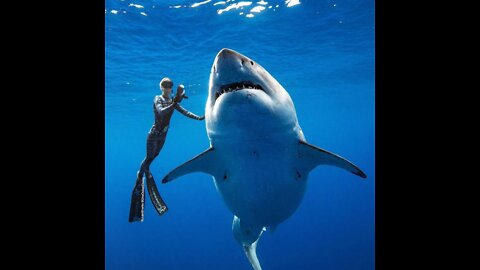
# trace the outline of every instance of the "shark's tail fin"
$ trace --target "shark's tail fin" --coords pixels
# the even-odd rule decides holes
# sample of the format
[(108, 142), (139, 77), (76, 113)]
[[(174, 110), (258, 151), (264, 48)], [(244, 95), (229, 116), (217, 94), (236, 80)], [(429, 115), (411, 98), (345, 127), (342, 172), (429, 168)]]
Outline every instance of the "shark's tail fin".
[(138, 222), (136, 221), (142, 222), (144, 218), (144, 209), (145, 195), (143, 177), (143, 173), (138, 172), (137, 174), (137, 178), (135, 186), (132, 192), (129, 218), (129, 222)]

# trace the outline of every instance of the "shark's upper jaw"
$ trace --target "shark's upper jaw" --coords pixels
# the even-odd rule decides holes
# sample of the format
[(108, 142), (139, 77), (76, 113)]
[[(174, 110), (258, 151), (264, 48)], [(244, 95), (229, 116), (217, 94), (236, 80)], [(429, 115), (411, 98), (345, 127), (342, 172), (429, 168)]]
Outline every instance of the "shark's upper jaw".
[(235, 82), (227, 84), (221, 85), (219, 88), (216, 92), (215, 96), (215, 100), (217, 100), (222, 94), (227, 93), (228, 93), (244, 89), (253, 89), (262, 90), (263, 92), (263, 88), (260, 84), (256, 84), (250, 81), (246, 80), (246, 81)]

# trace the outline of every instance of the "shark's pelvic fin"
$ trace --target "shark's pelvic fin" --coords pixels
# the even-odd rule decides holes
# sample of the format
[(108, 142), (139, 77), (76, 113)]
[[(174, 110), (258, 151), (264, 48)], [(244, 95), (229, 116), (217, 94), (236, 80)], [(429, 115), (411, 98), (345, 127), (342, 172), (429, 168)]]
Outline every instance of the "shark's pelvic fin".
[(216, 159), (216, 154), (214, 148), (210, 146), (210, 148), (201, 153), (188, 161), (179, 166), (169, 173), (163, 178), (162, 183), (166, 183), (171, 181), (179, 177), (190, 173), (197, 172), (204, 172), (209, 174), (214, 175), (218, 169), (218, 162), (214, 159)]
[(367, 177), (364, 172), (351, 162), (340, 156), (303, 141), (299, 141), (298, 152), (300, 161), (299, 167), (307, 172), (307, 173), (317, 166), (320, 165), (330, 165), (338, 167), (346, 170), (363, 178)]

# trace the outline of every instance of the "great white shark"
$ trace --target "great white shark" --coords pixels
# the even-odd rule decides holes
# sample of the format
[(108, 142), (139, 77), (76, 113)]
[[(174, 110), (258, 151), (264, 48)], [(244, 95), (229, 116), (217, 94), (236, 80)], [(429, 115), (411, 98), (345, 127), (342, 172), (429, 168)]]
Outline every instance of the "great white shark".
[(202, 172), (212, 175), (216, 188), (228, 207), (234, 215), (232, 229), (235, 238), (241, 244), (250, 263), (255, 270), (262, 270), (256, 254), (256, 247), (261, 234), (267, 229), (273, 229), (292, 215), (299, 206), (303, 198), (309, 173), (319, 165), (330, 165), (338, 167), (364, 178), (367, 176), (354, 164), (340, 156), (310, 144), (306, 140), (298, 121), (294, 105), (288, 93), (273, 76), (268, 73), (263, 67), (251, 59), (230, 49), (223, 49), (217, 54), (212, 66), (209, 81), (209, 92), (205, 110), (206, 131), (211, 144), (208, 149), (176, 168), (165, 176), (161, 183), (166, 183), (186, 174), (197, 172)]

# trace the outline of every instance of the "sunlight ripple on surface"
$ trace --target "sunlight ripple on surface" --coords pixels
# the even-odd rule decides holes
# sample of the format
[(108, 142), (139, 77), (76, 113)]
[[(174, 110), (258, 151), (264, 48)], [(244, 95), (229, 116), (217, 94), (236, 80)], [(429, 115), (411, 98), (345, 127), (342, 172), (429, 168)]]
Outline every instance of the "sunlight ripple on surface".
[(253, 8), (249, 11), (252, 12), (256, 12), (258, 13), (262, 11), (263, 10), (265, 10), (265, 7), (261, 6), (257, 6)]
[(286, 5), (287, 3), (287, 7), (290, 7), (300, 4), (300, 1), (298, 0), (286, 0), (285, 3)]
[(206, 1), (195, 3), (190, 6), (193, 8), (198, 7), (198, 6), (206, 4), (212, 1), (210, 0), (206, 0)]
[(246, 6), (248, 6), (252, 4), (252, 2), (242, 1), (241, 2), (235, 3), (232, 4), (228, 6), (224, 9), (221, 9), (217, 10), (217, 12), (219, 15), (226, 11), (228, 11), (235, 8), (236, 9)]
[(143, 6), (138, 4), (134, 4), (132, 3), (127, 6), (132, 6), (136, 8), (140, 8), (138, 9), (143, 8), (145, 7)]

